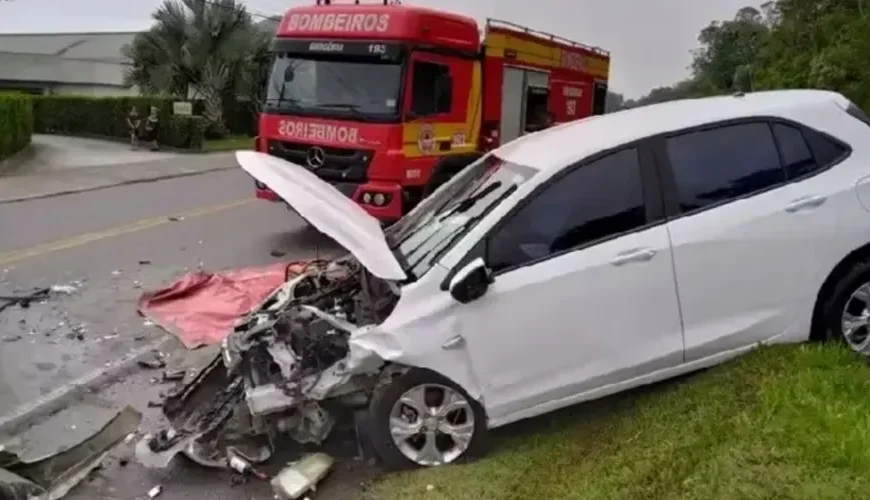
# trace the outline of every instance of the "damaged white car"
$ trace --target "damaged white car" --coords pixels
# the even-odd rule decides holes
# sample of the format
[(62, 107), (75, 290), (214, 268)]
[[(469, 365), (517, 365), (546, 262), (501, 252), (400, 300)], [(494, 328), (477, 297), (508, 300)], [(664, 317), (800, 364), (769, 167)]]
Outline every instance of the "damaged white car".
[[(867, 349), (870, 287), (870, 182), (867, 169), (870, 131), (864, 116), (839, 94), (813, 91), (783, 91), (660, 104), (566, 124), (513, 141), (469, 166), (386, 231), (357, 204), (301, 166), (256, 152), (237, 152), (239, 165), (290, 203), (309, 222), (344, 246), (351, 255), (329, 262), (313, 261), (305, 272), (280, 288), (226, 338), (221, 356), (169, 398), (164, 408), (174, 427), (149, 440), (147, 453), (165, 454), (181, 450), (202, 463), (219, 462), (240, 434), (260, 437), (265, 456), (278, 436), (288, 435), (301, 443), (321, 443), (343, 409), (365, 409), (364, 434), (388, 467), (435, 466), (480, 453), (489, 428), (709, 366), (752, 349), (761, 342), (837, 338), (861, 353)], [(264, 457), (249, 449), (243, 455), (255, 461)]]

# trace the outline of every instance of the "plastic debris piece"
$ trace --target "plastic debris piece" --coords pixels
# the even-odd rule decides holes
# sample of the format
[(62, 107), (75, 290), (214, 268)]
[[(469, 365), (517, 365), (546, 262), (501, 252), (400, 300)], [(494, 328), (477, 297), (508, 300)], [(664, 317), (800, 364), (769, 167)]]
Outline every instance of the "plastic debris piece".
[(316, 485), (326, 476), (334, 464), (334, 460), (331, 456), (320, 452), (307, 455), (299, 461), (284, 468), (274, 477), (270, 483), (277, 499), (282, 500), (296, 500), (301, 498), (307, 493), (316, 489)]
[(155, 498), (160, 495), (163, 491), (163, 489), (162, 485), (157, 485), (148, 491), (148, 498), (151, 499)]
[(75, 286), (69, 285), (54, 285), (49, 289), (53, 293), (69, 295), (74, 293), (78, 290)]

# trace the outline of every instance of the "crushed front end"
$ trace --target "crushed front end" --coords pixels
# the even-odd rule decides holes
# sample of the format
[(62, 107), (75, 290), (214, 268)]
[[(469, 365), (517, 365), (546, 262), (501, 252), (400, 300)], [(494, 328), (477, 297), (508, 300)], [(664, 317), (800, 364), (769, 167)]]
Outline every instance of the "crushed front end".
[(392, 370), (377, 354), (353, 343), (350, 335), (362, 326), (379, 324), (390, 314), (399, 298), (399, 291), (394, 283), (373, 277), (353, 256), (333, 261), (311, 261), (300, 275), (288, 281), (238, 323), (234, 330), (223, 342), (220, 351), (206, 366), (187, 376), (164, 400), (163, 411), (170, 423), (169, 428), (145, 438), (137, 447), (137, 457), (146, 466), (163, 467), (178, 451), (204, 466), (226, 467), (229, 455), (239, 455), (254, 463), (261, 463), (270, 457), (277, 441), (288, 437), (301, 444), (319, 444), (328, 436), (340, 411), (365, 406), (374, 390)]

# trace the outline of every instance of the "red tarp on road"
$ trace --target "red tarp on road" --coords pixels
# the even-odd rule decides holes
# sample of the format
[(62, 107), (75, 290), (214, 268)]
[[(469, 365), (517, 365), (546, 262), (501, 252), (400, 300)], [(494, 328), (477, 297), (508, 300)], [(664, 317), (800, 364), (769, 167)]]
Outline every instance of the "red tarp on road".
[(145, 317), (176, 336), (189, 349), (220, 343), (231, 331), (238, 319), (248, 313), (290, 277), (297, 275), (304, 270), (307, 262), (293, 262), (253, 268), (246, 268), (219, 273), (196, 272), (185, 275), (168, 288), (146, 293), (138, 300), (138, 311)]

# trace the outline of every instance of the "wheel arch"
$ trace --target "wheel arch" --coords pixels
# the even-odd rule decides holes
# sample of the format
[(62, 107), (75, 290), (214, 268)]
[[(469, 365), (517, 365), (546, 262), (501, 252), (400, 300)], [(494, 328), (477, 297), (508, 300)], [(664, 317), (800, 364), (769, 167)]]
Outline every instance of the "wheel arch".
[(450, 382), (463, 391), (468, 398), (478, 404), (487, 422), (489, 421), (489, 416), (481, 394), (475, 395), (475, 391), (453, 378), (437, 370), (427, 367), (411, 365), (398, 362), (388, 362), (382, 370), (382, 377), (378, 385), (375, 390), (381, 390), (395, 379), (413, 372), (425, 374), (433, 374)]
[(821, 341), (826, 340), (827, 332), (823, 329), (822, 325), (824, 309), (827, 301), (840, 279), (847, 274), (853, 265), (864, 260), (870, 260), (870, 241), (862, 246), (854, 250), (848, 254), (838, 263), (834, 267), (826, 278), (818, 292), (814, 303), (811, 322), (810, 337), (810, 341)]

